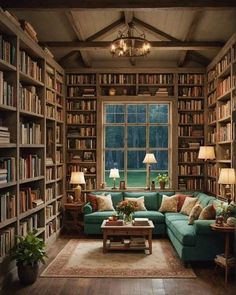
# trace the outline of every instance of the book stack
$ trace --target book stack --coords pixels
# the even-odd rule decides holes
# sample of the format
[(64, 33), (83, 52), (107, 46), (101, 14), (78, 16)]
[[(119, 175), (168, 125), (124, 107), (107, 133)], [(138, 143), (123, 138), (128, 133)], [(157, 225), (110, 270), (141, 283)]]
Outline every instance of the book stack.
[(10, 143), (10, 133), (8, 127), (0, 126), (0, 144), (6, 143)]
[(94, 97), (95, 95), (95, 89), (93, 88), (85, 88), (84, 87), (82, 96), (85, 97)]
[(0, 104), (11, 106), (13, 106), (14, 102), (14, 88), (12, 85), (11, 86), (7, 80), (6, 82), (3, 76), (3, 72), (1, 71), (0, 71)]
[(8, 63), (13, 64), (15, 63), (15, 47), (8, 41), (4, 39), (3, 35), (0, 34), (0, 58)]
[(8, 219), (10, 219), (16, 217), (16, 197), (9, 192), (7, 192), (7, 193), (0, 195), (0, 222), (2, 222)]
[(105, 224), (107, 226), (123, 226), (124, 222), (123, 220), (107, 220)]
[(52, 157), (46, 157), (45, 164), (48, 165), (54, 165)]
[(130, 246), (131, 247), (137, 248), (141, 248), (145, 247), (145, 238), (143, 237), (131, 237)]
[(232, 256), (226, 259), (224, 254), (218, 254), (220, 255), (216, 255), (215, 262), (217, 262), (225, 266), (226, 265), (230, 266), (234, 266), (235, 264), (235, 257)]
[(134, 218), (133, 225), (136, 226), (148, 226), (149, 225), (149, 221), (148, 218)]
[(14, 157), (4, 158), (5, 157), (0, 157), (0, 183), (4, 183), (8, 182), (15, 181), (16, 177), (15, 172), (15, 159)]
[(190, 142), (189, 144), (189, 148), (196, 149), (198, 149), (200, 147), (200, 143), (198, 142)]
[(5, 256), (9, 251), (9, 250), (13, 248), (15, 244), (15, 227), (9, 227), (0, 232), (0, 258)]
[(159, 87), (157, 91), (156, 90), (156, 95), (159, 96), (168, 96), (168, 89), (165, 87)]
[(33, 27), (30, 23), (24, 20), (20, 20), (20, 23), (22, 28), (27, 35), (36, 42), (38, 43), (37, 33)]
[(23, 213), (40, 205), (44, 203), (43, 202), (40, 189), (32, 189), (29, 187), (25, 188), (21, 188), (20, 193), (20, 213)]

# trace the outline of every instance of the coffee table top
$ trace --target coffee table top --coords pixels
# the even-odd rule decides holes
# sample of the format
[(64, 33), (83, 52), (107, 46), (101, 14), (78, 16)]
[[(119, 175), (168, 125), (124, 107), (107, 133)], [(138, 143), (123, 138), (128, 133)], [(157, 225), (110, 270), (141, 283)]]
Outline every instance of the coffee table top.
[(135, 225), (135, 226), (132, 224), (115, 225), (106, 225), (107, 220), (104, 220), (102, 223), (101, 227), (102, 229), (107, 228), (123, 228), (128, 229), (130, 228), (135, 229), (133, 228), (138, 229), (154, 228), (153, 222), (150, 220), (148, 220), (149, 225), (144, 225), (146, 226), (140, 225)]

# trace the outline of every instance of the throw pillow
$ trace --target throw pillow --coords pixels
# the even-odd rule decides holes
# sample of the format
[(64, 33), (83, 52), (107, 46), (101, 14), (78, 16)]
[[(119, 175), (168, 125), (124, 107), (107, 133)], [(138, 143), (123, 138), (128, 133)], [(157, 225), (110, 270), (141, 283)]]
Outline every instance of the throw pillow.
[(203, 208), (202, 207), (200, 204), (196, 204), (192, 209), (189, 216), (188, 220), (189, 220), (188, 224), (191, 225), (195, 222), (194, 221), (198, 219), (201, 212)]
[(209, 204), (211, 205), (206, 206), (202, 211), (199, 217), (199, 219), (206, 220), (208, 220), (215, 219), (216, 215), (216, 211), (213, 205), (214, 204)]
[(98, 211), (115, 211), (115, 210), (112, 203), (111, 195), (110, 194), (106, 196), (102, 195), (98, 195), (97, 198), (98, 207)]
[(197, 198), (187, 197), (186, 197), (183, 205), (181, 209), (180, 213), (187, 215), (189, 215), (192, 209), (196, 203), (198, 199)]
[(184, 202), (187, 196), (188, 197), (194, 197), (192, 195), (178, 194), (175, 195), (178, 196), (178, 207), (177, 208), (178, 212), (180, 212), (184, 203)]
[(159, 211), (162, 212), (177, 212), (178, 201), (178, 197), (176, 197), (176, 195), (169, 197), (165, 195), (163, 195), (162, 201)]
[(92, 208), (92, 210), (93, 212), (98, 211), (97, 195), (89, 194), (88, 193), (87, 198), (86, 196), (88, 203), (89, 201)]
[(136, 203), (138, 207), (136, 210), (137, 211), (147, 211), (147, 210), (144, 203), (144, 196), (136, 198), (126, 198), (124, 199), (132, 202), (136, 202)]

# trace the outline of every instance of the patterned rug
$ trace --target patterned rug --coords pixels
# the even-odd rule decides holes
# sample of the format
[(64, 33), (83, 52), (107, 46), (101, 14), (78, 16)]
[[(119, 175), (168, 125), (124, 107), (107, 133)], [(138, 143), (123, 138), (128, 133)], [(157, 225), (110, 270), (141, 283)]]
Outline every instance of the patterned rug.
[(185, 268), (178, 257), (170, 242), (166, 239), (153, 240), (153, 253), (150, 255), (142, 251), (121, 251), (117, 252), (111, 251), (103, 255), (102, 246), (102, 240), (87, 240), (71, 239), (63, 249), (44, 271), (41, 275), (41, 277), (86, 277), (107, 278), (111, 277), (122, 278), (196, 278), (195, 274), (191, 268)]

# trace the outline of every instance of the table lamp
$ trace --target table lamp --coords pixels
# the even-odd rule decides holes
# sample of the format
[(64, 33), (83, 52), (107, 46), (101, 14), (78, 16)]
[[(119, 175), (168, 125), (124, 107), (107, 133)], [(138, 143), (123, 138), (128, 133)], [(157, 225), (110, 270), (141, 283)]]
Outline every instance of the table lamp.
[(120, 178), (119, 171), (117, 168), (114, 168), (110, 170), (109, 178), (113, 178), (113, 185), (112, 189), (116, 189), (116, 185), (115, 181), (116, 183), (116, 178)]
[(84, 172), (72, 172), (71, 175), (70, 184), (77, 185), (74, 189), (75, 199), (74, 197), (74, 202), (78, 202), (82, 203), (81, 193), (82, 187), (81, 188), (80, 184), (85, 184)]
[(213, 146), (200, 146), (198, 157), (198, 159), (204, 159), (205, 161), (210, 160), (216, 159), (215, 158), (215, 151)]
[(145, 157), (143, 161), (146, 165), (147, 171), (146, 183), (147, 185), (146, 189), (149, 190), (150, 190), (150, 180), (151, 168), (151, 164), (157, 163), (155, 156), (153, 153), (146, 153)]
[(228, 204), (230, 204), (231, 200), (231, 185), (235, 184), (236, 182), (235, 169), (233, 168), (222, 168), (220, 171), (219, 179), (218, 180), (218, 184), (220, 184), (224, 185), (224, 187), (225, 195), (228, 200)]

